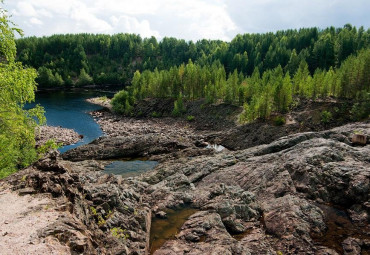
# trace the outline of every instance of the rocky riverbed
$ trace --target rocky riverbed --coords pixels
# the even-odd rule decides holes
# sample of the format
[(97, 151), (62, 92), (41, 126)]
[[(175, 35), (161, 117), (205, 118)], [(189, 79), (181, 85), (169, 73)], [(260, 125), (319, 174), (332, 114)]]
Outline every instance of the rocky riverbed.
[(62, 145), (68, 145), (76, 143), (82, 138), (78, 133), (71, 129), (63, 128), (62, 127), (50, 126), (44, 125), (46, 126), (41, 126), (36, 129), (36, 144), (39, 146), (46, 143), (48, 140), (52, 139), (57, 143), (62, 143)]
[[(267, 143), (240, 150), (225, 150), (218, 152), (209, 147), (207, 142), (221, 141), (227, 130), (201, 130), (185, 120), (176, 120), (169, 118), (145, 118), (139, 119), (119, 117), (105, 111), (94, 113), (107, 136), (63, 154), (63, 158), (55, 152), (31, 166), (1, 181), (0, 185), (21, 195), (32, 194), (50, 194), (50, 200), (60, 214), (46, 226), (40, 226), (36, 232), (38, 240), (52, 240), (62, 247), (68, 246), (70, 254), (207, 254), (370, 254), (370, 154), (369, 137), (366, 145), (354, 145), (351, 139), (354, 134), (370, 135), (370, 122), (355, 123), (320, 132), (304, 132), (281, 137)], [(141, 176), (130, 178), (104, 174), (101, 159), (144, 157), (160, 161), (155, 169)], [(175, 231), (171, 240), (166, 240), (159, 245), (150, 242), (151, 225), (155, 216), (164, 219), (182, 213), (183, 207), (190, 208), (190, 216)], [(27, 233), (22, 233), (24, 240), (28, 240)]]

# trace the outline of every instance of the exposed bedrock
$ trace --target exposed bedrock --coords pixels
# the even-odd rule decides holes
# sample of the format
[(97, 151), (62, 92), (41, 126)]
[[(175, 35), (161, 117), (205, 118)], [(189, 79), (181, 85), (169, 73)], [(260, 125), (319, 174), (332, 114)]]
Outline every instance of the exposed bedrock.
[[(120, 157), (124, 155), (132, 157), (151, 155), (165, 159), (153, 170), (139, 177), (124, 179), (119, 176), (107, 175), (102, 172), (102, 166), (98, 161), (92, 160), (74, 162), (65, 160), (56, 155), (52, 155), (6, 179), (20, 192), (36, 192), (51, 193), (60, 203), (60, 210), (65, 210), (69, 215), (39, 232), (40, 236), (54, 235), (61, 243), (69, 245), (74, 253), (97, 254), (146, 254), (149, 250), (149, 237), (152, 214), (166, 218), (164, 211), (169, 208), (176, 209), (186, 204), (196, 208), (197, 212), (191, 215), (177, 232), (176, 238), (168, 241), (153, 254), (368, 254), (370, 249), (370, 231), (369, 226), (370, 204), (370, 145), (356, 146), (351, 143), (353, 134), (358, 133), (370, 137), (370, 123), (355, 123), (327, 131), (302, 133), (280, 138), (272, 143), (234, 152), (206, 153), (190, 154), (188, 150), (207, 150), (195, 146), (188, 140), (182, 141), (151, 135), (138, 135), (130, 137), (101, 138), (91, 144), (65, 154), (64, 159), (77, 160), (92, 158)], [(176, 150), (177, 156), (165, 158)]]

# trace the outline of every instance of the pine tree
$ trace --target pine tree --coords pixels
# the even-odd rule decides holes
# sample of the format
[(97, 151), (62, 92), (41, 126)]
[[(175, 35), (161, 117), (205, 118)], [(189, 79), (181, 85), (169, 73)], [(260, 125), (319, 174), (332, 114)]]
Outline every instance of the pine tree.
[(172, 115), (176, 117), (178, 117), (185, 113), (186, 111), (186, 110), (183, 103), (182, 93), (180, 93), (177, 99), (174, 103), (174, 108), (172, 112)]

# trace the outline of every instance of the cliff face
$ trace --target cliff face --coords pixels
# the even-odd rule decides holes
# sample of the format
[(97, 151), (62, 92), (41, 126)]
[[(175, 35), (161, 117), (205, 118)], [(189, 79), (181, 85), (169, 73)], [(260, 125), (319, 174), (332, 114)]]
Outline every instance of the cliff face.
[[(136, 135), (131, 131), (131, 137), (120, 138), (114, 137), (104, 138), (68, 154), (64, 160), (57, 154), (50, 155), (30, 167), (0, 182), (3, 190), (13, 190), (23, 195), (29, 193), (50, 194), (54, 209), (60, 213), (53, 222), (37, 231), (38, 240), (52, 241), (69, 248), (70, 253), (99, 254), (146, 254), (149, 250), (149, 238), (152, 215), (164, 217), (165, 208), (179, 208), (186, 204), (197, 209), (178, 231), (175, 239), (166, 241), (154, 254), (275, 254), (279, 252), (283, 254), (368, 254), (370, 250), (370, 231), (369, 226), (370, 204), (370, 144), (360, 146), (352, 143), (351, 139), (355, 132), (370, 136), (370, 123), (354, 123), (326, 131), (301, 133), (283, 137), (271, 143), (242, 150), (217, 152), (204, 148), (202, 142), (203, 136), (189, 135), (176, 138), (170, 132), (159, 137), (152, 134)], [(144, 154), (153, 159), (161, 159), (160, 165), (143, 176), (125, 179), (121, 177), (103, 174), (100, 162), (91, 159), (99, 156), (98, 151), (102, 148), (113, 153), (119, 152), (119, 157), (130, 157)]]

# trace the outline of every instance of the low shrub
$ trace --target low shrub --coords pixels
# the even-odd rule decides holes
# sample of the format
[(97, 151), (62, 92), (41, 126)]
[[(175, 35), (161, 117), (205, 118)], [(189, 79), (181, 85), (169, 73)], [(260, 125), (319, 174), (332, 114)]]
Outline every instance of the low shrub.
[(332, 118), (332, 113), (328, 111), (323, 111), (321, 114), (321, 122), (325, 124), (326, 124), (332, 121), (333, 117)]
[(188, 121), (194, 121), (195, 120), (195, 116), (191, 115), (188, 115), (187, 118)]
[(286, 119), (282, 116), (278, 116), (274, 118), (274, 125), (279, 126), (281, 126), (285, 124), (286, 123)]

